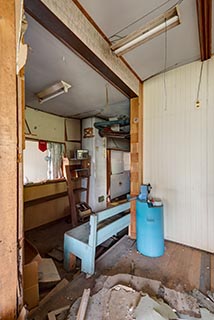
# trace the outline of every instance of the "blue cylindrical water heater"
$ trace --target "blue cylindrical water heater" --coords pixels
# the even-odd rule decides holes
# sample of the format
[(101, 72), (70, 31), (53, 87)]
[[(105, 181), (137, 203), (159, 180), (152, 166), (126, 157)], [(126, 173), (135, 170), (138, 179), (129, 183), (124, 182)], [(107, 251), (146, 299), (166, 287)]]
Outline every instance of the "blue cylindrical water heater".
[(142, 201), (138, 198), (136, 201), (136, 236), (137, 250), (142, 254), (146, 256), (153, 257), (158, 257), (164, 255), (164, 232), (163, 209), (163, 205), (157, 206), (152, 206), (149, 202)]

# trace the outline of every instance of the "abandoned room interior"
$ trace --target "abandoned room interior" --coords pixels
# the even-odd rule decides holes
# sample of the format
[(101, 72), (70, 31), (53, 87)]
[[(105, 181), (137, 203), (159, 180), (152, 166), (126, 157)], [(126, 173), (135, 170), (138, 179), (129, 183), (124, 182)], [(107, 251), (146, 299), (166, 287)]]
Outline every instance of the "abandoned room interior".
[(0, 319), (60, 320), (85, 319), (131, 320), (214, 319), (214, 131), (213, 127), (214, 115), (214, 5), (212, 0), (154, 0), (146, 1), (132, 0), (103, 1), (95, 0), (0, 0), (1, 69), (0, 86), (0, 193), (1, 197), (0, 252)]

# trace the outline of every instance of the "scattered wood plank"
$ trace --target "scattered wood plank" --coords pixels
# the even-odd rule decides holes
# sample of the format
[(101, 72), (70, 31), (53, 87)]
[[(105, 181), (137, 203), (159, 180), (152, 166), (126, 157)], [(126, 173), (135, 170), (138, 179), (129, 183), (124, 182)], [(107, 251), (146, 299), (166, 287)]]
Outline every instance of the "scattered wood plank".
[(212, 288), (210, 288), (211, 278), (211, 257), (210, 253), (206, 252), (202, 252), (201, 255), (201, 262), (200, 279), (200, 285), (199, 289), (203, 294), (207, 294), (205, 293)]
[(87, 308), (90, 296), (90, 288), (88, 289), (84, 289), (84, 290), (81, 301), (79, 309), (77, 315), (77, 320), (84, 320), (85, 318)]
[(214, 313), (214, 302), (212, 301), (206, 296), (197, 289), (194, 289), (191, 293), (194, 298), (196, 298), (200, 306), (205, 308), (209, 310), (210, 312)]
[(214, 289), (214, 254), (212, 254), (211, 257), (211, 287), (210, 289), (213, 293)]
[[(39, 306), (31, 310), (30, 309), (29, 315), (30, 317), (34, 315), (37, 311), (42, 309), (46, 302), (51, 301), (51, 298), (56, 294), (67, 286), (69, 282), (65, 279), (64, 279), (58, 283), (39, 303)], [(34, 319), (36, 320), (36, 318)]]
[(207, 291), (207, 296), (208, 296), (210, 300), (214, 302), (214, 293), (210, 291)]
[(69, 266), (70, 270), (74, 270), (76, 267), (76, 256), (74, 254), (70, 253), (69, 258)]
[(66, 306), (56, 310), (54, 310), (48, 313), (48, 320), (57, 320), (57, 316), (61, 315), (60, 314), (65, 312), (68, 311), (69, 307), (70, 309), (70, 305), (69, 305), (67, 306)]
[(26, 308), (24, 307), (23, 307), (18, 317), (18, 320), (26, 320), (27, 318), (28, 312)]
[(59, 247), (55, 247), (57, 248), (54, 248), (49, 252), (48, 253), (49, 256), (54, 259), (58, 261), (58, 262), (62, 262), (64, 258), (63, 249)]
[(65, 279), (61, 280), (47, 295), (39, 302), (39, 307), (40, 307), (53, 296), (66, 286), (69, 282)]

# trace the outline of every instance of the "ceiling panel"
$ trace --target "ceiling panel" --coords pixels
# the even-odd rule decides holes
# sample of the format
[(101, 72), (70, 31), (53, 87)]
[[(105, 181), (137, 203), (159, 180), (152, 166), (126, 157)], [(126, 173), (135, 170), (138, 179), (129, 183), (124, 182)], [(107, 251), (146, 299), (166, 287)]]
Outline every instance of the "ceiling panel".
[(133, 69), (138, 70), (138, 74), (143, 80), (163, 71), (165, 68), (165, 57), (166, 59), (166, 68), (169, 69), (200, 59), (200, 51), (198, 34), (198, 30), (195, 0), (186, 0), (182, 4), (180, 8), (181, 20), (181, 24), (174, 28), (168, 31), (166, 35), (162, 34), (124, 55), (125, 58), (132, 67)]
[[(200, 54), (197, 19), (196, 6), (196, 1), (192, 0), (174, 1), (175, 0), (165, 1), (152, 0), (148, 1), (136, 0), (131, 1), (127, 0), (108, 1), (92, 0), (78, 0), (81, 4), (101, 29), (109, 38), (116, 33), (120, 36), (124, 36), (133, 31), (138, 29), (179, 2), (180, 4), (181, 24), (167, 32), (167, 68), (172, 68), (190, 62), (194, 61), (200, 58)], [(164, 70), (165, 64), (165, 35), (162, 34), (124, 55), (124, 57), (137, 74), (144, 80)], [(119, 31), (143, 16), (144, 18), (120, 32)], [(116, 39), (114, 36), (111, 40)]]
[[(79, 2), (89, 14), (96, 23), (106, 35), (109, 38), (117, 33), (122, 36), (126, 35), (133, 31), (137, 29), (150, 20), (156, 17), (166, 10), (170, 7), (177, 3), (177, 0), (151, 0), (147, 1), (137, 0), (116, 0), (118, 1), (110, 0), (106, 1), (94, 0), (89, 1), (87, 0), (79, 0)], [(145, 17), (120, 33), (119, 31), (130, 24), (142, 17)], [(155, 9), (153, 8), (159, 8), (155, 12), (149, 13)]]
[[(25, 41), (29, 46), (28, 60), (26, 66), (26, 104), (34, 108), (44, 111), (68, 117), (73, 116), (82, 117), (90, 115), (98, 114), (102, 116), (114, 116), (121, 112), (121, 114), (127, 114), (129, 110), (129, 100), (119, 91), (109, 83), (88, 65), (53, 36), (32, 18), (27, 15), (28, 27), (25, 37)], [(60, 80), (64, 80), (73, 86), (67, 93), (57, 97), (47, 102), (40, 104), (35, 94), (40, 91)], [(108, 92), (109, 104), (106, 108), (106, 85)]]

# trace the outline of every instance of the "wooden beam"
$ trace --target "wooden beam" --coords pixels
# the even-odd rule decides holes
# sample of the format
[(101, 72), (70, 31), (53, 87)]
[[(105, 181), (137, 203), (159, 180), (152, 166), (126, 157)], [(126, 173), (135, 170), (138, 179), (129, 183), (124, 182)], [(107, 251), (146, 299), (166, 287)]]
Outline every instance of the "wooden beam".
[(11, 320), (16, 318), (17, 290), (17, 104), (16, 81), (16, 39), (15, 16), (15, 0), (8, 1), (0, 0), (0, 59), (1, 63), (0, 84), (0, 174), (0, 201), (1, 205), (0, 218), (0, 304), (0, 319)]
[(43, 4), (41, 0), (25, 0), (24, 4), (26, 12), (30, 15), (36, 20), (59, 40), (70, 49), (80, 57), (99, 73), (113, 85), (125, 95), (130, 98), (136, 97), (136, 93), (117, 75), (113, 71), (83, 42), (78, 38), (76, 34), (69, 29), (59, 18), (50, 11), (48, 7)]
[(211, 58), (211, 54), (212, 50), (211, 51), (212, 43), (212, 0), (196, 0), (197, 8), (198, 23), (199, 35), (200, 49), (201, 57), (201, 61), (203, 61)]
[[(143, 180), (143, 167), (142, 169), (143, 161), (143, 156), (142, 152), (143, 146), (143, 83), (140, 84), (139, 93), (140, 93), (139, 98), (135, 98), (131, 99), (130, 110), (130, 117), (131, 135), (131, 139), (130, 143), (131, 163), (130, 169), (131, 173), (130, 184), (130, 189), (131, 197), (134, 197), (138, 195), (140, 190), (140, 186)], [(129, 232), (130, 237), (134, 239), (136, 238), (136, 206), (135, 201), (131, 201), (131, 223), (130, 227)]]

